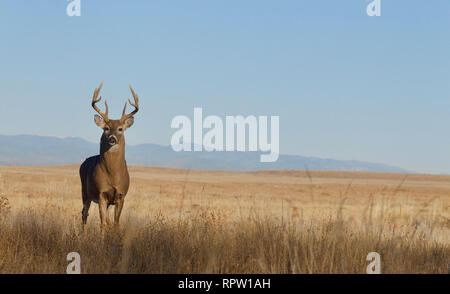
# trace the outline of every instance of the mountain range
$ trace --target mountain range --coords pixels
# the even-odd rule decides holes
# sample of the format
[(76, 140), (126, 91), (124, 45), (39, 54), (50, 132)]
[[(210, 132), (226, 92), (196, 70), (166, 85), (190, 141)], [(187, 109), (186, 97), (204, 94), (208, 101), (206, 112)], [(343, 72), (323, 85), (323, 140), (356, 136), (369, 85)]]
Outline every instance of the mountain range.
[[(243, 171), (266, 170), (331, 170), (385, 172), (400, 172), (404, 173), (409, 171), (397, 167), (376, 163), (352, 160), (339, 160), (291, 155), (280, 155), (277, 161), (272, 163), (260, 163), (259, 158), (260, 152), (174, 152), (171, 147), (154, 144), (126, 145), (126, 159), (128, 164), (137, 165), (179, 168), (209, 170)], [(31, 166), (48, 165), (59, 165), (80, 163), (89, 157), (99, 153), (99, 144), (92, 143), (80, 138), (70, 137), (64, 138), (30, 135), (20, 135), (12, 136), (0, 135), (0, 165), (27, 165)]]

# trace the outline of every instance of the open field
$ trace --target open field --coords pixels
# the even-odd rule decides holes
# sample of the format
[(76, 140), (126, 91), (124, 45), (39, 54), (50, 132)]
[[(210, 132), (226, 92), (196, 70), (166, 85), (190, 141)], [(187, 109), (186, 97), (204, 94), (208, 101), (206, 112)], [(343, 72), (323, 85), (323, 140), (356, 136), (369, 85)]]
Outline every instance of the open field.
[(71, 251), (80, 252), (82, 273), (366, 273), (366, 255), (373, 251), (380, 253), (382, 273), (447, 273), (450, 260), (450, 176), (322, 171), (277, 171), (242, 173), (211, 171), (194, 171), (130, 166), (131, 187), (125, 201), (120, 234), (109, 233), (102, 242), (99, 237), (98, 205), (93, 204), (90, 211), (87, 234), (81, 236), (81, 190), (77, 165), (56, 167), (14, 167), (0, 166), (0, 226), (0, 273), (65, 273), (68, 262), (65, 257)]

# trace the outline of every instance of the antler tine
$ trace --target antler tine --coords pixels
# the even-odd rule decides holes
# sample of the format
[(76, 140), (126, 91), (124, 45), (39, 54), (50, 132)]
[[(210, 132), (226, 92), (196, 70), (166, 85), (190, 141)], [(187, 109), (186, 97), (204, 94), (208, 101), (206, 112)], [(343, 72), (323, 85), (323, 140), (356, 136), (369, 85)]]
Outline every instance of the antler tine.
[(125, 102), (125, 105), (123, 111), (121, 120), (124, 121), (129, 118), (131, 117), (138, 112), (139, 108), (139, 99), (137, 93), (136, 95), (131, 85), (129, 85), (131, 91), (134, 99), (134, 102), (136, 103), (132, 103), (130, 99), (128, 99), (128, 103), (135, 108), (130, 114), (125, 114), (127, 105), (127, 102)]
[(135, 107), (136, 108), (138, 108), (139, 99), (137, 93), (136, 95), (131, 85), (129, 85), (131, 91), (135, 102), (135, 104), (132, 103), (130, 99), (128, 100), (130, 104), (131, 105)]
[(125, 102), (125, 106), (124, 106), (122, 114), (122, 118), (126, 115), (125, 112), (126, 112), (127, 102)]
[(107, 101), (105, 100), (106, 113), (103, 113), (96, 105), (96, 103), (100, 102), (102, 98), (102, 96), (101, 96), (97, 99), (99, 93), (103, 85), (103, 80), (101, 84), (100, 85), (98, 89), (97, 87), (94, 91), (92, 102), (92, 106), (103, 118), (106, 122), (109, 121), (108, 116), (108, 110), (109, 112)]

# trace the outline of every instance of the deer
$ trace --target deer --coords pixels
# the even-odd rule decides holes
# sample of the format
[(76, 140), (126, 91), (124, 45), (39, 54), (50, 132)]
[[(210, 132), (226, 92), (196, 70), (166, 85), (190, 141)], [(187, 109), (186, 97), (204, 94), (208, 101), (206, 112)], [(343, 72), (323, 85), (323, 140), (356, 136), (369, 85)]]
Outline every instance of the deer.
[(104, 113), (97, 107), (97, 103), (101, 101), (102, 97), (97, 98), (103, 85), (103, 81), (94, 91), (91, 105), (99, 115), (95, 114), (94, 119), (95, 124), (103, 130), (100, 142), (100, 154), (86, 159), (81, 165), (79, 171), (82, 187), (82, 200), (83, 204), (82, 213), (82, 229), (85, 233), (89, 209), (92, 202), (97, 203), (99, 208), (101, 235), (104, 235), (106, 224), (111, 225), (108, 214), (109, 209), (111, 205), (115, 205), (114, 214), (114, 228), (117, 234), (119, 231), (119, 220), (124, 204), (124, 199), (128, 192), (130, 184), (130, 178), (125, 157), (125, 139), (124, 132), (134, 124), (134, 115), (139, 111), (139, 100), (138, 96), (134, 91), (131, 85), (129, 86), (134, 99), (134, 104), (128, 99), (129, 104), (135, 108), (131, 113), (126, 114), (127, 102), (125, 104), (120, 120), (113, 120), (108, 118), (108, 105), (105, 99), (105, 104), (106, 112)]

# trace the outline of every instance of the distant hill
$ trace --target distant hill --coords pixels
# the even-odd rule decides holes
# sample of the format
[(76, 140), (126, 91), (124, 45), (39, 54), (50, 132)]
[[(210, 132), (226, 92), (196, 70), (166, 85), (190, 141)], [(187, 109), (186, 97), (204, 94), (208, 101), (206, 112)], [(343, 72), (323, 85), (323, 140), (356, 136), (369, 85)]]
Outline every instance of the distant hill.
[[(137, 165), (165, 167), (210, 170), (245, 171), (260, 170), (329, 170), (352, 171), (397, 172), (409, 172), (403, 169), (382, 164), (350, 160), (339, 160), (287, 155), (280, 155), (278, 161), (273, 163), (259, 163), (259, 152), (174, 152), (170, 146), (163, 146), (155, 144), (143, 144), (134, 146), (127, 146), (126, 158), (128, 164)], [(92, 143), (79, 138), (63, 138), (27, 135), (10, 136), (0, 135), (0, 165), (28, 165), (32, 166), (43, 165), (56, 165), (80, 163), (88, 157), (98, 154), (100, 145)]]

